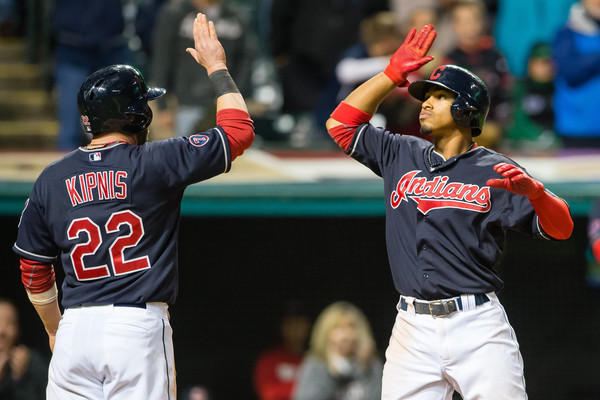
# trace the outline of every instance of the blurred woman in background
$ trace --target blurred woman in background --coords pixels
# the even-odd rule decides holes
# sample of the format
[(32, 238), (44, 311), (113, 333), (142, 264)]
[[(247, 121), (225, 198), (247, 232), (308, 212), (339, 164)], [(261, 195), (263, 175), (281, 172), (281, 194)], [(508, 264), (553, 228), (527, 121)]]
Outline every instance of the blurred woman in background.
[(379, 400), (381, 396), (382, 362), (376, 354), (376, 348), (370, 325), (365, 316), (354, 304), (341, 301), (332, 304), (325, 308), (318, 317), (315, 323), (310, 340), (310, 348), (301, 366), (294, 397), (295, 400)]

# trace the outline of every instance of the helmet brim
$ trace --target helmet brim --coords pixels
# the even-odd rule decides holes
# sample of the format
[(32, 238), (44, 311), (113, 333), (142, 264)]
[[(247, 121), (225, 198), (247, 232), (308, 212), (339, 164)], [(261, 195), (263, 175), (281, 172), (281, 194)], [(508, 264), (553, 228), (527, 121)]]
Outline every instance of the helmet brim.
[(148, 101), (156, 99), (162, 96), (166, 93), (166, 89), (157, 87), (148, 87), (147, 98)]
[(452, 89), (447, 86), (436, 81), (428, 80), (420, 80), (411, 83), (408, 87), (408, 90), (411, 96), (421, 101), (425, 101), (425, 96), (431, 85), (432, 86), (436, 86), (443, 89), (447, 90), (453, 93), (457, 94), (455, 90)]

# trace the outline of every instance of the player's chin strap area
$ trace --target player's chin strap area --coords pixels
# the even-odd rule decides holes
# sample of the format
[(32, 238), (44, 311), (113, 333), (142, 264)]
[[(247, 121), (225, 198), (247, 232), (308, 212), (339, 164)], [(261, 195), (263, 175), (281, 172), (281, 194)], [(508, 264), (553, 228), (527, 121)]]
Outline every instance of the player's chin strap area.
[(407, 311), (409, 304), (413, 305), (416, 314), (426, 314), (435, 317), (444, 317), (457, 311), (461, 311), (470, 309), (469, 304), (476, 306), (489, 302), (491, 298), (486, 294), (473, 294), (471, 295), (463, 295), (458, 297), (442, 300), (426, 301), (422, 301), (406, 296), (401, 296), (399, 307), (402, 311)]

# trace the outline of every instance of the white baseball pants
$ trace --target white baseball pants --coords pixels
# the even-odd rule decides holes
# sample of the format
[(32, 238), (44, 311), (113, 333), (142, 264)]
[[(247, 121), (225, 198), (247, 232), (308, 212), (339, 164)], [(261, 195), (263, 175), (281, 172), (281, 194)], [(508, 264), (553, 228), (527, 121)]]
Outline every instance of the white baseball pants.
[(407, 306), (405, 311), (398, 306), (399, 310), (386, 353), (386, 361), (384, 366), (382, 400), (450, 400), (455, 389), (466, 400), (527, 400), (521, 355), (514, 331), (509, 323), (504, 309), (494, 293), (487, 293), (490, 301), (476, 306), (472, 295), (461, 296), (464, 311), (458, 311), (443, 317), (435, 317), (425, 314), (415, 314), (413, 297), (404, 297)]
[(49, 370), (49, 381), (47, 389), (47, 400), (58, 400), (176, 400), (176, 393), (172, 333), (168, 318), (167, 304), (161, 303), (146, 303), (146, 309), (108, 305), (91, 305), (66, 309), (60, 322)]

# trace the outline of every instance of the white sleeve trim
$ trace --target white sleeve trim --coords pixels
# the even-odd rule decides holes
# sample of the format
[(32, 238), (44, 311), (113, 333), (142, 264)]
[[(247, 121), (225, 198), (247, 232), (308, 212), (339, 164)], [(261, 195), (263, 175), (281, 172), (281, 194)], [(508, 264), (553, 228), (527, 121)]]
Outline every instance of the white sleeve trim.
[(220, 129), (216, 127), (215, 129), (217, 130), (222, 141), (223, 148), (225, 161), (225, 166), (224, 173), (228, 172), (230, 161), (227, 154), (227, 145), (225, 141), (226, 136)]
[(40, 258), (48, 260), (52, 260), (56, 259), (56, 256), (49, 256), (41, 255), (27, 251), (22, 249), (18, 246), (17, 246), (15, 242), (14, 246), (15, 248), (24, 254), (29, 255)]
[(539, 218), (536, 213), (535, 218), (537, 227), (540, 234), (544, 239), (548, 240), (552, 240), (552, 238), (544, 232), (541, 226), (539, 220)]
[(354, 154), (360, 137), (368, 125), (366, 123), (359, 131), (356, 135), (356, 138), (354, 142), (354, 146), (352, 148), (352, 152), (348, 155), (351, 156)]

